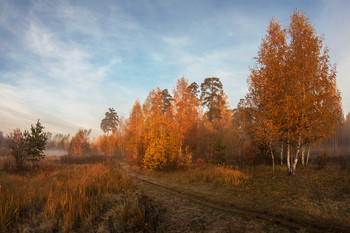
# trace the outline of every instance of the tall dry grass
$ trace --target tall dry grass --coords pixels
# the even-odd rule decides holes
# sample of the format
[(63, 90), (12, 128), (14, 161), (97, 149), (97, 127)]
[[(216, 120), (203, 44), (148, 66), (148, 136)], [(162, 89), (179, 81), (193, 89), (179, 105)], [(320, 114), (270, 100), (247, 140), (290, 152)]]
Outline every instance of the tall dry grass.
[(154, 172), (153, 175), (162, 177), (164, 178), (173, 180), (174, 182), (187, 183), (198, 183), (220, 185), (238, 185), (249, 177), (247, 175), (236, 168), (230, 168), (222, 166), (217, 166), (206, 164), (200, 165), (193, 165), (192, 168), (184, 170), (179, 170), (172, 172)]
[(6, 232), (12, 230), (23, 231), (17, 227), (39, 225), (37, 230), (43, 231), (47, 228), (52, 230), (69, 231), (82, 223), (92, 225), (94, 220), (102, 210), (99, 202), (104, 195), (116, 193), (127, 190), (133, 189), (133, 184), (130, 179), (119, 170), (111, 165), (102, 164), (78, 165), (53, 165), (51, 164), (40, 170), (25, 172), (19, 174), (0, 171), (0, 231)]

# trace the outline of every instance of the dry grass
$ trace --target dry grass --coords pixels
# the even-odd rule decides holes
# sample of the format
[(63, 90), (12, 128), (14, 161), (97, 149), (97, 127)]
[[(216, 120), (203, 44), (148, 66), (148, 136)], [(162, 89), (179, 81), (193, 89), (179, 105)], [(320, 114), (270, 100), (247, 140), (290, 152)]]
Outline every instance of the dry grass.
[(206, 165), (204, 166), (197, 166), (189, 172), (185, 172), (179, 173), (177, 179), (182, 180), (187, 179), (189, 183), (197, 183), (197, 182), (213, 184), (222, 185), (235, 185), (239, 184), (248, 177), (243, 173), (237, 169), (233, 169), (227, 168), (220, 166), (216, 166)]
[(191, 191), (207, 199), (231, 203), (236, 206), (241, 208), (263, 213), (268, 213), (272, 215), (281, 215), (297, 221), (321, 225), (326, 229), (332, 230), (332, 226), (339, 230), (350, 230), (350, 225), (348, 219), (350, 219), (350, 174), (349, 170), (340, 169), (338, 166), (327, 165), (324, 169), (319, 169), (317, 165), (302, 168), (300, 165), (297, 170), (295, 176), (288, 176), (285, 167), (277, 166), (274, 175), (271, 170), (271, 166), (267, 166), (263, 165), (257, 166), (254, 173), (252, 168), (247, 167), (239, 170), (205, 165), (184, 171), (162, 172), (157, 172), (147, 173), (144, 171), (138, 171), (139, 173), (150, 176), (158, 182), (168, 186), (172, 186), (177, 189)]
[(1, 156), (0, 159), (0, 170), (4, 170), (9, 171), (14, 170), (16, 167), (15, 162), (12, 156)]
[(94, 231), (106, 229), (110, 231), (123, 231), (136, 228), (142, 231), (146, 221), (151, 221), (142, 215), (144, 209), (152, 206), (149, 201), (140, 202), (139, 200), (147, 198), (136, 187), (127, 175), (123, 174), (119, 169), (111, 164), (102, 163), (92, 164), (80, 164), (62, 165), (46, 161), (36, 169), (19, 173), (4, 171), (0, 171), (0, 232), (16, 231), (49, 232), (56, 231), (67, 232), (76, 229), (90, 229), (86, 231)]
[(224, 185), (237, 185), (241, 183), (249, 177), (236, 168), (229, 168), (225, 167), (206, 164), (198, 165), (197, 164), (186, 170), (181, 170), (165, 172), (153, 171), (155, 172), (148, 172), (148, 174), (156, 177), (160, 177), (171, 180), (176, 183), (191, 184), (199, 183), (201, 184)]
[(69, 155), (59, 156), (59, 160), (61, 164), (93, 164), (98, 163), (111, 162), (112, 158), (111, 156), (99, 155), (87, 155), (75, 156)]

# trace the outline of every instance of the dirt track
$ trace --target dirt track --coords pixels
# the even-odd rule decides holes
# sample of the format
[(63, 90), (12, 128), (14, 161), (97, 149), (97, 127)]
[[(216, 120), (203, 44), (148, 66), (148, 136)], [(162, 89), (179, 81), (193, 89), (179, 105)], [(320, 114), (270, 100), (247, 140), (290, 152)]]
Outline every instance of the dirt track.
[[(348, 232), (348, 230), (341, 227), (334, 228), (325, 228), (321, 226), (316, 223), (304, 222), (299, 222), (294, 219), (287, 216), (276, 216), (266, 213), (262, 213), (240, 208), (237, 207), (230, 203), (220, 200), (216, 200), (207, 196), (203, 196), (203, 195), (186, 190), (180, 190), (174, 187), (164, 185), (158, 182), (154, 179), (146, 176), (142, 176), (132, 171), (128, 171), (128, 174), (133, 178), (140, 182), (144, 185), (148, 186), (151, 190), (155, 188), (160, 191), (168, 193), (182, 199), (188, 200), (190, 203), (194, 203), (217, 210), (218, 210), (231, 214), (256, 221), (260, 221), (269, 223), (270, 225), (277, 226), (294, 231), (298, 230), (310, 232)], [(124, 166), (125, 170), (128, 168)]]

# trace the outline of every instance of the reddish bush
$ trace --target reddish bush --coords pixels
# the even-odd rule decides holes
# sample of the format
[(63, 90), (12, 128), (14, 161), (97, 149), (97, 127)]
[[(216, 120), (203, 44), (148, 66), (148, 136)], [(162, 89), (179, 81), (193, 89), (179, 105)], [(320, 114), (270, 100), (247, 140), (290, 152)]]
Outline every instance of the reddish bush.
[(201, 158), (198, 158), (196, 161), (196, 163), (200, 165), (204, 165), (205, 164), (205, 160)]

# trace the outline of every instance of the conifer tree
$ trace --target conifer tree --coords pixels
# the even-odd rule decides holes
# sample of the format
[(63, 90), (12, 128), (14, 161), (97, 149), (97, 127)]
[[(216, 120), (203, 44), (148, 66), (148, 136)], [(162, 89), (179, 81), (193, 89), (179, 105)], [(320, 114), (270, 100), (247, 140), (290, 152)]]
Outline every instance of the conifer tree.
[(27, 154), (29, 160), (36, 161), (40, 160), (45, 157), (44, 152), (44, 151), (46, 147), (46, 142), (48, 138), (47, 133), (43, 132), (44, 126), (40, 123), (39, 119), (35, 125), (35, 126), (31, 125), (31, 127), (30, 131), (25, 131), (24, 134), (24, 138), (25, 150)]

